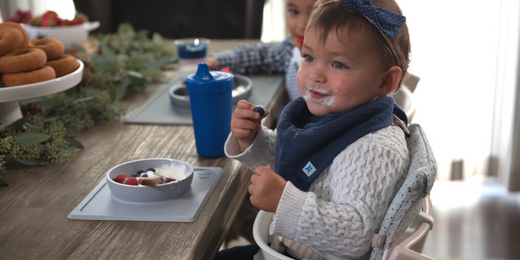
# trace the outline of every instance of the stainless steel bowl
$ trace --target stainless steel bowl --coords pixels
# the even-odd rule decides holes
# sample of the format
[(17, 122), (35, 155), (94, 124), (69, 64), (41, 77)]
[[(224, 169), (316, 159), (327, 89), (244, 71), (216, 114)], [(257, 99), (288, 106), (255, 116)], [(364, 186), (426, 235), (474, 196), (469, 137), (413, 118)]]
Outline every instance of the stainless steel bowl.
[[(175, 81), (170, 88), (169, 91), (170, 102), (173, 107), (179, 107), (183, 108), (190, 109), (189, 91), (187, 91), (185, 83), (180, 81)], [(245, 76), (238, 74), (234, 74), (235, 80), (235, 85), (234, 89), (232, 93), (232, 99), (233, 105), (237, 104), (239, 100), (249, 98), (253, 85), (251, 79)]]

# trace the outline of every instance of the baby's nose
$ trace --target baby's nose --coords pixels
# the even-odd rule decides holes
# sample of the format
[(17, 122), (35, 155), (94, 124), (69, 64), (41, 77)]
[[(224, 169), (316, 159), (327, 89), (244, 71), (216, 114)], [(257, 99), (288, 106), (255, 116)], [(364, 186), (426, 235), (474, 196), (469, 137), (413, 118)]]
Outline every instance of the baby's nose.
[(311, 72), (309, 75), (309, 77), (312, 81), (319, 82), (324, 82), (325, 80), (325, 76), (322, 70), (319, 66), (316, 66)]
[(308, 22), (308, 16), (307, 18), (304, 14), (301, 19), (299, 19), (298, 25), (298, 29), (302, 31), (302, 35), (303, 35), (303, 31), (304, 32)]

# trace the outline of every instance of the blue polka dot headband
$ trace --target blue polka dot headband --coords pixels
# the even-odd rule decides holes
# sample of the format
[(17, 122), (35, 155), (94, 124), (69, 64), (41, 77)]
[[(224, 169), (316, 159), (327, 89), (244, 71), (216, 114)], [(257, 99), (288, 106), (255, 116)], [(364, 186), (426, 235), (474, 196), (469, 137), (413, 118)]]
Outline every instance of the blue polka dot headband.
[(359, 12), (374, 24), (383, 34), (387, 36), (391, 39), (395, 38), (399, 33), (399, 28), (406, 22), (406, 18), (401, 15), (377, 6), (372, 5), (371, 0), (341, 0), (341, 2), (345, 4), (351, 8)]

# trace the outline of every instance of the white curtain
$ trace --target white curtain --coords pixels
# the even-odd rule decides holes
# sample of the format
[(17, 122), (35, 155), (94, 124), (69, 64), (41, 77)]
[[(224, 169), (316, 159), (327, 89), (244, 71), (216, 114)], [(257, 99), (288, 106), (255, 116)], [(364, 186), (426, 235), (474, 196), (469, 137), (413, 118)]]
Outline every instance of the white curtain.
[(0, 0), (0, 9), (2, 12), (3, 19), (13, 16), (18, 9), (25, 11), (31, 10), (33, 16), (38, 16), (44, 13), (45, 11), (50, 10), (57, 12), (60, 17), (68, 19), (72, 19), (74, 17), (75, 11), (73, 0)]
[(491, 153), (494, 163), (490, 170), (497, 172), (503, 184), (511, 191), (520, 191), (520, 176), (518, 159), (520, 146), (520, 134), (517, 130), (520, 122), (519, 102), (520, 102), (519, 94), (518, 67), (519, 57), (520, 2), (515, 0), (502, 0), (500, 23), (499, 51), (498, 56), (496, 89)]
[(283, 41), (287, 37), (288, 33), (286, 28), (285, 15), (285, 8), (286, 0), (265, 0), (264, 12), (262, 29), (261, 42), (278, 42)]
[[(511, 80), (516, 78), (516, 67), (511, 65), (511, 58), (516, 61), (518, 55), (510, 52), (511, 44), (518, 46), (518, 19), (518, 2), (513, 0), (490, 1), (484, 0), (446, 0), (432, 1), (398, 0), (407, 19), (411, 37), (412, 49), (410, 72), (422, 77), (414, 97), (418, 110), (413, 122), (420, 123), (424, 127), (439, 164), (439, 179), (447, 180), (451, 178), (452, 161), (462, 161), (464, 166), (463, 180), (476, 175), (485, 175), (488, 168), (488, 159), (495, 144), (492, 137), (498, 134), (497, 129), (503, 130), (510, 129), (511, 117), (502, 118), (498, 126), (494, 116), (512, 112), (514, 108), (510, 104), (501, 108), (502, 113), (495, 113), (496, 104), (504, 104), (504, 91), (510, 93), (516, 86)], [(500, 134), (502, 141), (511, 141), (511, 135)]]

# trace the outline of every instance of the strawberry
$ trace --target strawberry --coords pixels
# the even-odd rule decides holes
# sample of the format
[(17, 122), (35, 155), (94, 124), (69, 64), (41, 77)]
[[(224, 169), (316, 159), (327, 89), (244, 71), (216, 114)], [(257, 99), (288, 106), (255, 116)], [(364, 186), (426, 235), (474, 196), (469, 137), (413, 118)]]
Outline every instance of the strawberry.
[(113, 180), (116, 182), (123, 184), (129, 177), (125, 174), (120, 174)]
[(33, 17), (35, 18), (31, 18), (29, 21), (29, 24), (35, 26), (41, 26), (42, 21), (41, 18), (42, 17)]
[(137, 178), (133, 177), (126, 179), (123, 184), (128, 185), (138, 186), (139, 184), (139, 182)]
[(225, 72), (232, 73), (230, 69), (228, 67), (224, 67), (220, 69), (220, 71)]
[(41, 16), (42, 20), (52, 20), (58, 17), (58, 14), (54, 11), (47, 11), (42, 15)]
[(88, 16), (87, 16), (84, 14), (80, 12), (78, 12), (77, 14), (76, 12), (74, 19), (73, 17), (73, 21), (74, 21), (78, 24), (80, 24), (88, 21)]
[(177, 180), (174, 178), (164, 177), (165, 183), (167, 183), (172, 182)]
[(297, 48), (301, 50), (303, 45), (304, 38), (303, 36), (299, 36), (295, 38), (294, 39), (294, 44)]

